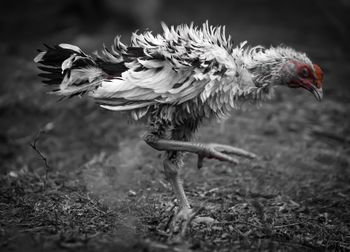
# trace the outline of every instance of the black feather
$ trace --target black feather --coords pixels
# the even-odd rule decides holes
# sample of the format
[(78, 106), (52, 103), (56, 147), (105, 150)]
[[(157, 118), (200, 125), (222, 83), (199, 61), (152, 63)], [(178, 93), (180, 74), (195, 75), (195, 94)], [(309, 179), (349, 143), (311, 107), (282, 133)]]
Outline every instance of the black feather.
[(115, 77), (119, 77), (124, 72), (128, 69), (125, 65), (124, 62), (118, 63), (107, 62), (100, 59), (96, 59), (96, 63), (98, 67), (99, 67), (106, 73), (111, 76)]
[(42, 73), (38, 74), (39, 77), (46, 78), (50, 78), (48, 79), (55, 77), (57, 78), (58, 76), (58, 78), (61, 77), (59, 74), (47, 73)]
[(145, 70), (146, 68), (142, 65), (141, 65), (135, 69), (134, 70), (135, 72), (139, 72)]
[(54, 73), (61, 73), (61, 69), (56, 67), (52, 67), (38, 66), (39, 69), (45, 72)]
[(49, 85), (56, 84), (54, 85), (61, 84), (62, 80), (62, 78), (58, 78), (54, 79), (44, 80), (42, 82)]
[(135, 58), (143, 57), (145, 56), (144, 51), (144, 49), (140, 47), (128, 47), (127, 50), (127, 56), (130, 57), (137, 57)]
[(71, 66), (72, 70), (74, 68), (83, 68), (89, 66), (96, 66), (96, 64), (92, 59), (88, 58), (82, 58), (75, 60), (73, 63), (72, 68)]
[[(65, 76), (69, 77), (71, 68), (83, 68), (89, 66), (96, 66), (96, 63), (89, 57), (82, 52), (79, 52), (56, 45), (52, 47), (46, 44), (43, 45), (46, 47), (46, 52), (42, 57), (39, 64), (38, 68), (44, 72), (38, 75), (41, 77), (48, 79), (43, 81), (43, 82), (50, 85), (55, 85), (60, 84)], [(62, 63), (67, 59), (73, 55), (76, 55), (82, 58), (75, 59), (70, 69), (66, 69), (62, 74)]]
[(175, 89), (180, 87), (185, 83), (175, 83), (173, 87), (171, 88)]
[(45, 43), (43, 44), (48, 50), (52, 49), (54, 49)]

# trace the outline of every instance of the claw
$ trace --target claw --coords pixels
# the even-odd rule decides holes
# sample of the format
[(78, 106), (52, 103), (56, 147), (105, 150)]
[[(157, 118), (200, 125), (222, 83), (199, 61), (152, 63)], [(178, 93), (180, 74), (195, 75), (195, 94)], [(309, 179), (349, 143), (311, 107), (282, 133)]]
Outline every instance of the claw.
[(214, 149), (214, 150), (211, 151), (211, 154), (209, 158), (213, 158), (217, 159), (221, 161), (226, 161), (234, 164), (238, 164), (239, 162), (238, 160), (228, 155), (224, 154), (224, 152), (221, 152)]
[(198, 155), (197, 167), (200, 169), (203, 165), (203, 159), (206, 158), (213, 158), (217, 159), (221, 161), (226, 161), (234, 164), (236, 165), (240, 162), (235, 158), (234, 158), (226, 154), (236, 155), (248, 158), (253, 159), (257, 157), (254, 153), (246, 151), (242, 149), (234, 147), (228, 145), (216, 144), (208, 144), (205, 152)]
[(171, 221), (170, 228), (170, 230), (171, 236), (176, 237), (182, 239), (184, 238), (188, 226), (193, 219), (197, 213), (197, 211), (195, 212), (190, 208), (183, 208), (175, 215)]
[(185, 208), (180, 210), (173, 219), (170, 228), (170, 232), (173, 237), (174, 238), (179, 240), (180, 241), (184, 239), (188, 228), (191, 224), (192, 222), (197, 224), (201, 223), (210, 224), (214, 222), (215, 222), (215, 220), (209, 217), (197, 217), (197, 216), (204, 208), (205, 207), (200, 207), (199, 209), (195, 211), (191, 208)]
[(197, 164), (197, 168), (200, 169), (203, 167), (203, 162), (204, 156), (199, 154), (198, 155)]
[(217, 150), (223, 153), (230, 154), (232, 154), (248, 158), (253, 159), (257, 157), (257, 155), (251, 152), (247, 151), (244, 150), (239, 148), (227, 145), (217, 144), (213, 144), (213, 147)]
[(214, 149), (210, 149), (205, 155), (202, 154), (198, 154), (197, 167), (198, 169), (202, 168), (204, 158), (208, 158), (210, 159), (214, 158), (218, 160), (223, 161), (229, 162), (235, 164), (236, 166), (239, 162), (238, 160), (230, 156), (223, 153), (224, 152), (217, 151)]
[(234, 164), (238, 164), (238, 160), (229, 155), (236, 155), (248, 158), (256, 158), (255, 154), (242, 149), (226, 145), (218, 144), (211, 144), (195, 143), (172, 140), (153, 138), (155, 137), (151, 134), (152, 137), (146, 136), (145, 140), (149, 145), (158, 150), (173, 151), (183, 151), (195, 153), (198, 155), (198, 160), (197, 167), (200, 168), (202, 167), (204, 158), (213, 158), (217, 159), (221, 161), (226, 161)]

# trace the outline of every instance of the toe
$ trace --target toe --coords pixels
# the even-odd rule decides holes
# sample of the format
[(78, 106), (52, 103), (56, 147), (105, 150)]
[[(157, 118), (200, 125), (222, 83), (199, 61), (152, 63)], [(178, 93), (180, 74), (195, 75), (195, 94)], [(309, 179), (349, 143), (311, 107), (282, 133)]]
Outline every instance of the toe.
[(216, 150), (226, 154), (232, 154), (244, 157), (251, 158), (256, 158), (256, 156), (254, 153), (244, 150), (240, 148), (235, 147), (227, 145), (216, 144), (215, 147)]
[(218, 151), (214, 151), (212, 156), (217, 159), (221, 161), (226, 161), (234, 164), (238, 164), (240, 162), (237, 159), (232, 157), (228, 155)]

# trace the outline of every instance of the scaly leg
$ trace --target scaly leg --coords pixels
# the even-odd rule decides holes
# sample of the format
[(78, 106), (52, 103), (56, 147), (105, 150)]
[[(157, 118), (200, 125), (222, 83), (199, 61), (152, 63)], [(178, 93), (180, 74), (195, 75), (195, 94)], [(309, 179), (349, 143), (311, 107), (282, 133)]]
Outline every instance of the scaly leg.
[[(179, 210), (172, 220), (170, 224), (170, 230), (171, 234), (177, 238), (181, 239), (185, 236), (186, 230), (188, 226), (192, 220), (198, 223), (203, 221), (201, 217), (196, 217), (197, 212), (192, 209), (184, 191), (182, 181), (179, 175), (179, 169), (183, 166), (182, 158), (182, 154), (178, 152), (174, 151), (168, 151), (164, 160), (164, 169), (165, 175), (168, 180), (171, 184), (174, 192), (179, 204)], [(203, 218), (207, 221), (209, 218)]]
[[(162, 151), (166, 151), (166, 157), (164, 161), (164, 168), (165, 174), (170, 183), (179, 202), (179, 211), (171, 223), (171, 234), (180, 233), (180, 237), (184, 236), (188, 225), (194, 218), (196, 214), (191, 207), (188, 201), (184, 191), (181, 179), (180, 179), (178, 171), (182, 165), (182, 161), (181, 152), (191, 152), (198, 155), (198, 167), (201, 168), (204, 158), (214, 158), (222, 161), (226, 161), (234, 163), (239, 163), (236, 159), (226, 154), (233, 154), (245, 157), (252, 158), (256, 157), (254, 154), (241, 149), (225, 145), (210, 143), (212, 144), (195, 143), (173, 140), (163, 139), (149, 132), (144, 138), (149, 145), (155, 149)], [(208, 218), (204, 218), (196, 217), (194, 221), (199, 222), (203, 221), (207, 222)]]
[(248, 158), (254, 158), (257, 156), (252, 153), (239, 148), (234, 147), (226, 145), (211, 143), (207, 144), (201, 143), (195, 143), (182, 141), (172, 140), (163, 139), (159, 138), (152, 134), (147, 134), (144, 138), (149, 145), (155, 149), (162, 151), (182, 151), (194, 153), (198, 155), (198, 168), (201, 168), (203, 164), (203, 159), (206, 158), (212, 159), (213, 158), (223, 161), (232, 162), (230, 163), (238, 164), (238, 160), (232, 157), (228, 154), (236, 155)]

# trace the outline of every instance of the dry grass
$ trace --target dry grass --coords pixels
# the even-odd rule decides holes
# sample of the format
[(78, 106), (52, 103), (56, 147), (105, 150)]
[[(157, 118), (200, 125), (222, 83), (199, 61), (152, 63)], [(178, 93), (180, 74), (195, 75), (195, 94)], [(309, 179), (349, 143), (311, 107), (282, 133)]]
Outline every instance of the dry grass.
[[(31, 162), (19, 169), (13, 169), (1, 177), (1, 247), (8, 250), (22, 249), (27, 246), (37, 249), (112, 250), (192, 251), (229, 251), (233, 249), (248, 250), (293, 250), (321, 249), (346, 250), (350, 248), (349, 211), (350, 200), (349, 163), (346, 153), (348, 147), (347, 143), (325, 137), (320, 139), (312, 133), (312, 129), (302, 126), (307, 120), (313, 120), (311, 113), (277, 101), (257, 112), (241, 113), (221, 127), (225, 132), (216, 131), (220, 125), (205, 126), (198, 136), (205, 141), (216, 139), (252, 150), (260, 154), (260, 158), (253, 161), (244, 161), (237, 167), (210, 161), (200, 170), (195, 170), (195, 156), (188, 156), (183, 174), (185, 178), (185, 187), (195, 208), (206, 207), (199, 215), (212, 217), (217, 221), (209, 225), (194, 225), (188, 230), (185, 241), (176, 244), (168, 235), (167, 226), (176, 205), (169, 186), (164, 179), (160, 165), (160, 155), (140, 141), (127, 135), (108, 151), (88, 156), (80, 168), (67, 168), (70, 159), (74, 165), (75, 155), (81, 147), (87, 152), (90, 139), (82, 138), (77, 148), (60, 149), (61, 129), (55, 129), (54, 125), (62, 125), (60, 121), (44, 126), (47, 130), (38, 140), (35, 133), (36, 151), (27, 146), (23, 153), (31, 152)], [(74, 130), (74, 137), (66, 143), (73, 145), (78, 137), (96, 131), (86, 122), (87, 127), (83, 130), (78, 126)], [(287, 112), (299, 113), (298, 121), (285, 118), (286, 113), (281, 113), (264, 123), (276, 107)], [(100, 141), (112, 137), (97, 130), (94, 134), (101, 137)], [(239, 132), (241, 127), (245, 128), (242, 138), (228, 132)], [(87, 102), (79, 105), (88, 110), (95, 110)], [(315, 114), (319, 109), (308, 101), (309, 107)], [(134, 126), (132, 135), (138, 135), (140, 127)], [(329, 103), (327, 108), (331, 111), (337, 108), (335, 104)], [(98, 120), (106, 114), (95, 114), (97, 118), (88, 120)], [(113, 119), (107, 118), (105, 123), (110, 126)], [(347, 130), (339, 128), (339, 135)], [(67, 104), (67, 109), (69, 114), (71, 104)], [(42, 155), (50, 166), (45, 165)], [(68, 117), (72, 119), (75, 115), (63, 115)], [(340, 119), (343, 111), (338, 111)], [(23, 238), (26, 242), (18, 243)], [(330, 113), (326, 116), (336, 117)], [(298, 141), (290, 141), (297, 137)]]

